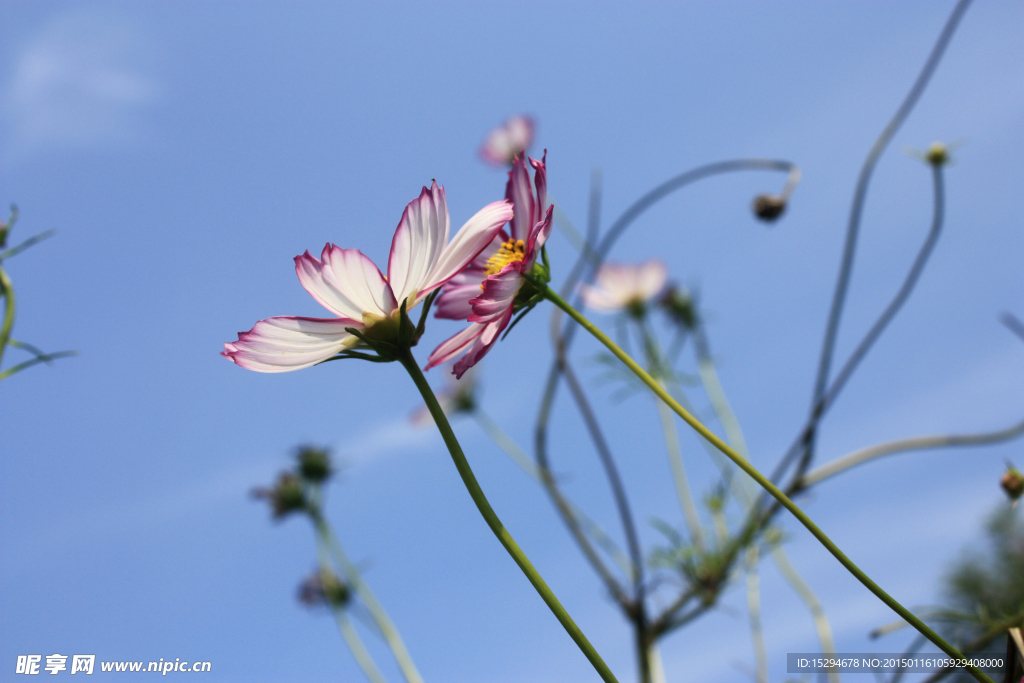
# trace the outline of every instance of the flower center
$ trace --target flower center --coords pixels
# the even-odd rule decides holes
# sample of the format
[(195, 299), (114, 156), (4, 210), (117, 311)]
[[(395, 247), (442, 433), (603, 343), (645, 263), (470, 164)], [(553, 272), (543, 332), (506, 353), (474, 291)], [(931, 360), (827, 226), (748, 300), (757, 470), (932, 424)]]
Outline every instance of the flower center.
[(485, 266), (485, 273), (487, 276), (494, 275), (501, 271), (503, 268), (511, 263), (524, 261), (525, 256), (525, 244), (523, 240), (513, 240), (511, 239), (503, 243), (499, 251), (489, 258)]

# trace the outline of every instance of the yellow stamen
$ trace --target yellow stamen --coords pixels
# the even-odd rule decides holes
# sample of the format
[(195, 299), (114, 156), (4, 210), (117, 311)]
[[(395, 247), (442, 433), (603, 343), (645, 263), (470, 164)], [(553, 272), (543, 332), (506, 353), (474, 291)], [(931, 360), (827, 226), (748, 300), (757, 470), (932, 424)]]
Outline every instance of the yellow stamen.
[[(511, 239), (503, 243), (499, 251), (489, 258), (485, 266), (485, 273), (487, 276), (494, 275), (501, 271), (504, 267), (512, 263), (524, 261), (525, 255), (525, 244), (523, 240), (513, 240)], [(483, 291), (483, 282), (480, 287)]]

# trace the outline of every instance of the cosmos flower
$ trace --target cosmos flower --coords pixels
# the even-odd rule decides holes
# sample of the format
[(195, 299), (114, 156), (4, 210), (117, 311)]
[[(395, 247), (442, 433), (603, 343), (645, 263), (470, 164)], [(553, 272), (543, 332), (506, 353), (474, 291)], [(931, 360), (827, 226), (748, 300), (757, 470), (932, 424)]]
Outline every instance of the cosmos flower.
[(508, 166), (512, 164), (516, 155), (528, 149), (533, 141), (535, 125), (531, 116), (518, 115), (509, 118), (501, 125), (491, 130), (479, 151), (482, 158), (489, 163), (496, 166)]
[(637, 265), (609, 263), (603, 264), (597, 272), (594, 285), (582, 285), (581, 295), (586, 306), (597, 311), (608, 312), (615, 312), (623, 310), (637, 311), (642, 309), (648, 302), (658, 296), (664, 288), (667, 280), (667, 269), (661, 261), (649, 260)]
[(397, 335), (402, 301), (408, 312), (433, 291), (447, 282), (475, 258), (494, 238), (512, 217), (512, 205), (508, 200), (491, 203), (471, 218), (448, 243), (450, 227), (444, 189), (435, 183), (407, 205), (393, 239), (386, 278), (369, 258), (356, 249), (343, 249), (331, 244), (325, 246), (319, 260), (308, 252), (294, 258), (300, 284), (321, 304), (338, 317), (325, 319), (285, 316), (260, 320), (250, 331), (239, 333), (237, 342), (226, 344), (222, 355), (244, 368), (261, 372), (286, 372), (315, 365), (356, 344), (359, 339), (345, 330), (352, 327), (366, 336), (386, 340)]
[(517, 296), (527, 282), (524, 276), (530, 274), (552, 227), (552, 206), (546, 210), (546, 156), (540, 161), (530, 158), (529, 163), (534, 169), (534, 188), (531, 187), (526, 155), (522, 152), (515, 156), (506, 189), (506, 199), (514, 205), (514, 214), (510, 224), (511, 235), (503, 232), (463, 271), (444, 286), (436, 302), (436, 318), (468, 319), (470, 325), (438, 346), (428, 359), (427, 370), (467, 352), (452, 368), (458, 378), (487, 354), (517, 310)]

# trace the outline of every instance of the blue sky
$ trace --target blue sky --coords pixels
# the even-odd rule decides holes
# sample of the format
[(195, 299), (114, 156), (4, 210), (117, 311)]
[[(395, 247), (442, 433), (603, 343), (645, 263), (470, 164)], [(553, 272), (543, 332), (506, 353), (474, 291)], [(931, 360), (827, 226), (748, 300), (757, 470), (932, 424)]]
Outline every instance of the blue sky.
[[(455, 225), (504, 193), (504, 175), (480, 163), (475, 151), (489, 128), (514, 113), (532, 113), (540, 123), (535, 152), (547, 147), (550, 193), (577, 225), (584, 225), (590, 170), (603, 170), (605, 225), (646, 190), (690, 166), (734, 157), (777, 157), (798, 162), (804, 177), (784, 218), (768, 229), (749, 215), (754, 194), (782, 189), (778, 175), (749, 173), (714, 179), (673, 196), (645, 215), (616, 247), (615, 260), (664, 259), (676, 281), (700, 290), (715, 357), (757, 466), (769, 470), (804, 420), (856, 174), (868, 148), (910, 87), (952, 3), (720, 3), (320, 4), (14, 2), (0, 6), (0, 203), (17, 202), (22, 212), (12, 240), (53, 228), (58, 236), (4, 263), (19, 296), (15, 337), (49, 350), (77, 349), (80, 356), (19, 374), (0, 385), (0, 668), (6, 681), (17, 654), (94, 653), (101, 660), (199, 659), (212, 661), (217, 681), (362, 680), (331, 621), (297, 606), (293, 589), (315, 561), (311, 530), (295, 519), (276, 526), (245, 494), (274, 477), (298, 442), (328, 443), (348, 466), (329, 492), (329, 517), (397, 624), (427, 681), (596, 681), (594, 674), (479, 518), (437, 434), (407, 425), (418, 396), (400, 367), (345, 363), (275, 377), (244, 371), (216, 354), (237, 332), (270, 315), (324, 315), (295, 279), (291, 257), (329, 242), (362, 250), (382, 265), (402, 209), (432, 177), (445, 185)], [(1024, 10), (1019, 3), (980, 1), (969, 10), (931, 85), (879, 164), (870, 191), (838, 354), (844, 358), (895, 291), (929, 226), (930, 172), (903, 150), (962, 140), (948, 173), (945, 233), (913, 296), (824, 422), (819, 460), (906, 435), (998, 429), (1021, 419), (1024, 346), (996, 322), (1003, 310), (1024, 317), (1021, 159), (1024, 155)], [(829, 481), (799, 501), (816, 521), (885, 588), (909, 607), (936, 603), (943, 573), (1003, 499), (996, 485), (1007, 457), (1024, 464), (1019, 444), (897, 455)], [(628, 629), (566, 534), (546, 498), (470, 421), (455, 427), (496, 510), (623, 682), (635, 676)], [(655, 516), (681, 524), (655, 413), (644, 395), (614, 404), (614, 388), (597, 383), (596, 344), (581, 338), (574, 356), (608, 431), (649, 545), (659, 537), (645, 522)], [(490, 353), (482, 369), (484, 408), (527, 447), (546, 366), (548, 306), (542, 306)], [(667, 680), (744, 681), (753, 662), (742, 588), (737, 585), (717, 612), (662, 642)], [(841, 651), (900, 651), (908, 637), (868, 644), (865, 633), (893, 617), (789, 518), (788, 553), (825, 605)], [(572, 496), (608, 529), (618, 528), (607, 490), (577, 416), (561, 396), (552, 453)], [(761, 583), (772, 681), (785, 678), (785, 653), (816, 648), (811, 619), (768, 562)], [(687, 467), (699, 493), (714, 485), (714, 467), (685, 432)], [(549, 244), (557, 283), (565, 277), (575, 253), (558, 233)], [(436, 320), (417, 352), (419, 358), (458, 328)], [(390, 679), (399, 680), (380, 642), (366, 637)]]

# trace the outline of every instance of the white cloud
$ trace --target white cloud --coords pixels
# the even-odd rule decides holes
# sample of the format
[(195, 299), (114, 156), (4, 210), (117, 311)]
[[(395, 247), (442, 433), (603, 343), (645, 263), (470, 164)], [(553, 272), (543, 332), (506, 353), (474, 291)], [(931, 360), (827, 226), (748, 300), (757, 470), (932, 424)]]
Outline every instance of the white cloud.
[(131, 143), (141, 139), (146, 135), (145, 111), (160, 95), (159, 86), (139, 67), (147, 53), (145, 42), (138, 30), (118, 18), (93, 13), (75, 12), (51, 20), (36, 36), (28, 40), (19, 52), (7, 77), (5, 90), (6, 114), (4, 124), (8, 148), (16, 157), (42, 149), (89, 149)]

